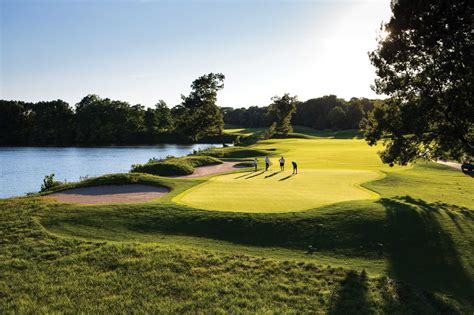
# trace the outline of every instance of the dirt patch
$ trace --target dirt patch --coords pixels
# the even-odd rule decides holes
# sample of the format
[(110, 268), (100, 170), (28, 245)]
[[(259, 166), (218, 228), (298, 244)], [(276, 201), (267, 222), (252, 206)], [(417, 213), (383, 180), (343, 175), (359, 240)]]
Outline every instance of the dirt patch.
[(170, 189), (163, 187), (159, 187), (147, 185), (135, 184), (128, 185), (111, 185), (88, 187), (70, 189), (51, 194), (46, 197), (52, 198), (60, 202), (67, 203), (90, 204), (102, 204), (125, 203), (144, 202), (159, 198), (168, 193)]
[(194, 178), (207, 176), (225, 173), (231, 172), (238, 168), (240, 168), (245, 167), (237, 164), (241, 163), (241, 161), (227, 161), (220, 164), (205, 166), (195, 168), (194, 172), (193, 173), (189, 175), (177, 176), (172, 176), (170, 177), (177, 178)]

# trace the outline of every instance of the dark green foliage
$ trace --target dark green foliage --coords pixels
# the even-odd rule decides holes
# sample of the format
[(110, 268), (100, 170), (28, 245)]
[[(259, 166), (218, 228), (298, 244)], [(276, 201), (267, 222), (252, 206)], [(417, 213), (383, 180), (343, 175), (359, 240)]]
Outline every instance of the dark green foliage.
[(171, 111), (163, 100), (160, 100), (155, 106), (155, 108), (147, 108), (144, 114), (145, 135), (148, 143), (152, 143), (157, 142), (161, 138), (173, 131), (174, 125), (173, 119), (171, 113)]
[(339, 127), (343, 125), (346, 119), (346, 113), (341, 107), (337, 106), (333, 108), (332, 108), (327, 117), (331, 126), (332, 129), (339, 129)]
[(77, 141), (83, 144), (119, 144), (136, 143), (144, 132), (144, 121), (143, 119), (144, 107), (140, 105), (131, 106), (126, 102), (103, 99), (95, 95), (88, 95), (79, 102), (76, 107)]
[(29, 141), (36, 145), (45, 145), (49, 144), (66, 145), (73, 143), (74, 139), (74, 113), (69, 104), (61, 100), (55, 100), (57, 101), (43, 102), (39, 102), (31, 105), (31, 113), (33, 121), (33, 127), (30, 134)]
[[(293, 117), (292, 121), (293, 125), (299, 125), (313, 128), (318, 130), (333, 129), (339, 130), (346, 129), (358, 129), (362, 119), (367, 117), (367, 114), (372, 111), (373, 107), (376, 102), (365, 98), (351, 98), (349, 102), (339, 98), (334, 95), (331, 95), (313, 99), (298, 104), (296, 112)], [(337, 107), (343, 110), (341, 114), (340, 110), (337, 110), (337, 120), (333, 117), (329, 117), (331, 112)]]
[(222, 134), (224, 124), (222, 112), (216, 104), (218, 91), (223, 89), (225, 76), (220, 73), (210, 73), (197, 78), (191, 85), (192, 91), (189, 96), (182, 95), (182, 103), (174, 108), (173, 111), (175, 117), (177, 130), (184, 135), (191, 141), (195, 142), (207, 136), (219, 135)]
[(271, 123), (271, 118), (268, 112), (268, 107), (251, 106), (247, 108), (235, 108), (225, 107), (221, 108), (224, 116), (224, 123), (231, 125), (242, 126), (250, 128), (261, 127), (268, 127)]
[(0, 145), (67, 145), (74, 142), (74, 115), (73, 111), (68, 104), (63, 101), (59, 100), (47, 102), (30, 103), (0, 100)]
[(149, 163), (141, 165), (132, 165), (132, 172), (136, 172), (145, 173), (162, 176), (188, 175), (193, 173), (194, 169), (191, 165), (182, 161), (168, 162), (157, 162)]
[(44, 176), (43, 183), (41, 186), (41, 192), (48, 191), (46, 190), (51, 190), (52, 188), (60, 186), (62, 183), (58, 181), (55, 181), (55, 174), (53, 173), (49, 175)]
[(30, 105), (24, 102), (18, 101), (12, 101), (0, 100), (0, 145), (6, 145), (27, 144), (29, 141), (29, 137), (33, 124), (33, 119), (31, 114), (28, 110)]
[(243, 158), (263, 156), (278, 154), (278, 152), (276, 151), (260, 149), (255, 149), (244, 147), (229, 147), (221, 149), (213, 149), (213, 148), (205, 150), (199, 152), (199, 154), (204, 155), (220, 158)]
[(265, 132), (264, 136), (262, 137), (265, 139), (269, 139), (273, 137), (275, 135), (276, 131), (276, 123), (274, 122), (269, 126)]
[(222, 163), (222, 161), (216, 158), (209, 156), (197, 156), (193, 155), (180, 158), (175, 158), (173, 157), (158, 161), (151, 160), (149, 163), (143, 164), (132, 165), (132, 172), (145, 173), (154, 175), (165, 176), (169, 176), (188, 175), (193, 173), (195, 167), (218, 164)]
[(468, 160), (474, 157), (474, 89), (473, 62), (474, 41), (472, 29), (474, 5), (472, 1), (466, 0), (450, 1), (446, 0), (426, 1), (401, 0), (393, 2), (392, 10), (393, 15), (390, 21), (383, 26), (388, 36), (379, 38), (379, 47), (370, 54), (371, 62), (376, 68), (378, 78), (375, 82), (375, 92), (390, 96), (389, 101), (379, 104), (364, 126), (368, 143), (372, 145), (382, 139), (386, 140), (386, 148), (381, 154), (382, 162), (404, 164), (425, 157), (428, 150), (430, 159), (448, 158), (458, 160)]
[[(339, 129), (358, 129), (362, 119), (367, 118), (368, 113), (373, 110), (374, 105), (377, 101), (364, 98), (351, 98), (348, 102), (333, 95), (323, 97), (311, 99), (304, 102), (298, 102), (296, 106), (296, 112), (292, 115), (291, 124), (309, 127), (314, 129), (321, 130), (332, 128)], [(225, 123), (229, 125), (240, 126), (248, 128), (262, 127), (266, 128), (275, 120), (275, 116), (268, 112), (268, 106), (260, 107), (252, 106), (248, 108), (222, 108)], [(337, 126), (332, 126), (328, 116), (329, 112), (336, 106), (342, 108), (345, 114), (345, 120), (338, 122)]]
[(276, 132), (280, 133), (285, 135), (293, 131), (291, 124), (291, 120), (292, 116), (296, 110), (296, 105), (298, 104), (298, 100), (297, 96), (290, 96), (287, 92), (281, 97), (276, 96), (272, 97), (272, 103), (269, 107), (269, 111), (274, 118), (274, 121), (276, 124), (275, 128)]

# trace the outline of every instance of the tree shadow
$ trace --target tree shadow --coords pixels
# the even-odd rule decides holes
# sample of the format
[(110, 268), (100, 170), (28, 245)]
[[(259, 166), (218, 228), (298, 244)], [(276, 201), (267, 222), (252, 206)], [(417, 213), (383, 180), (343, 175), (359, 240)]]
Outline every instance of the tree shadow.
[(329, 308), (327, 313), (331, 315), (342, 314), (371, 314), (370, 305), (367, 298), (368, 285), (367, 282), (367, 275), (364, 270), (360, 275), (354, 271), (350, 271), (342, 281), (339, 287), (335, 289), (332, 293), (330, 300)]
[(390, 273), (393, 278), (400, 279), (419, 286), (433, 290), (439, 290), (445, 293), (454, 293), (468, 301), (474, 301), (474, 291), (472, 275), (465, 268), (451, 235), (440, 223), (441, 216), (445, 213), (456, 214), (466, 216), (468, 220), (472, 219), (472, 214), (466, 208), (440, 203), (429, 203), (423, 200), (406, 196), (389, 199), (384, 198), (379, 201), (386, 209), (388, 226), (387, 237), (387, 250), (390, 266)]
[(276, 175), (277, 175), (283, 171), (276, 171), (278, 172), (274, 172), (266, 176), (265, 175), (265, 179), (272, 177)]
[(266, 172), (264, 171), (260, 171), (260, 172), (249, 176), (245, 177), (245, 179), (249, 179), (263, 174), (264, 173)]
[(287, 180), (296, 175), (297, 174), (291, 174), (283, 178), (279, 179), (279, 181), (282, 181)]

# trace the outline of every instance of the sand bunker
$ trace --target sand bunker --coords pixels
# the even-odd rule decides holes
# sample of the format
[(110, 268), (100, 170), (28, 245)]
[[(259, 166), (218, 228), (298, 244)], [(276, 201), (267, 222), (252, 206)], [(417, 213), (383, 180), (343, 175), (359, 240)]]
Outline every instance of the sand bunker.
[(220, 164), (205, 166), (197, 167), (192, 174), (188, 175), (178, 176), (172, 176), (170, 177), (177, 178), (192, 178), (201, 177), (219, 174), (226, 173), (233, 171), (238, 168), (240, 168), (245, 167), (237, 164), (242, 163), (242, 161), (227, 161)]
[(61, 202), (67, 203), (90, 204), (101, 204), (124, 203), (144, 202), (159, 198), (169, 192), (169, 188), (137, 184), (131, 184), (129, 185), (112, 185), (77, 188), (62, 191), (46, 196)]

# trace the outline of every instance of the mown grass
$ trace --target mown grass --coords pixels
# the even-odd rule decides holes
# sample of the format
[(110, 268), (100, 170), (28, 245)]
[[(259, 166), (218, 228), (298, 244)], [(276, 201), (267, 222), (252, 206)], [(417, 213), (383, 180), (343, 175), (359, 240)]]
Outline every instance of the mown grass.
[[(474, 312), (474, 244), (474, 202), (472, 195), (472, 178), (454, 170), (428, 163), (421, 163), (409, 169), (403, 170), (379, 166), (375, 155), (344, 162), (362, 144), (357, 140), (339, 140), (342, 159), (334, 161), (337, 145), (323, 139), (306, 146), (306, 139), (269, 140), (244, 150), (284, 153), (291, 157), (292, 147), (298, 146), (302, 152), (314, 149), (314, 155), (300, 160), (316, 170), (326, 167), (345, 169), (351, 164), (356, 170), (362, 168), (387, 173), (383, 179), (362, 184), (381, 196), (375, 200), (347, 201), (299, 212), (277, 213), (253, 213), (206, 211), (173, 203), (173, 198), (205, 181), (200, 179), (169, 179), (143, 174), (117, 174), (89, 180), (78, 185), (90, 185), (118, 183), (140, 183), (170, 187), (171, 192), (162, 199), (146, 203), (102, 206), (81, 206), (60, 204), (36, 197), (14, 198), (0, 201), (0, 308), (2, 312), (134, 312), (297, 313), (365, 314), (370, 313), (457, 314)], [(321, 145), (325, 145), (329, 156), (318, 153)], [(230, 148), (224, 148), (224, 155), (234, 154)], [(315, 249), (315, 253), (306, 253), (309, 245)]]
[[(272, 165), (267, 173), (262, 168), (257, 172), (250, 171), (245, 174), (231, 174), (213, 178), (199, 186), (180, 195), (173, 201), (201, 209), (226, 211), (265, 212), (277, 212), (302, 211), (329, 204), (351, 200), (373, 199), (378, 197), (377, 193), (361, 187), (361, 184), (384, 176), (382, 172), (393, 172), (409, 168), (396, 167), (392, 168), (386, 165), (382, 164), (375, 152), (381, 148), (368, 146), (363, 140), (355, 139), (312, 139), (274, 139), (261, 141), (256, 145), (244, 148), (238, 147), (214, 151), (224, 156), (237, 156), (236, 152), (241, 156), (255, 156), (262, 160), (258, 155), (262, 154), (269, 155)], [(299, 170), (298, 175), (292, 175), (291, 161), (297, 161)], [(286, 169), (281, 171), (279, 165), (280, 156), (284, 156), (286, 160)]]
[[(417, 289), (410, 285), (384, 277), (370, 277), (363, 273), (306, 262), (276, 259), (212, 250), (195, 249), (189, 246), (157, 242), (150, 243), (89, 241), (72, 238), (59, 238), (43, 229), (37, 221), (41, 218), (54, 216), (64, 208), (60, 205), (32, 198), (0, 200), (1, 215), (2, 247), (0, 266), (0, 309), (4, 312), (121, 312), (125, 311), (174, 313), (179, 312), (201, 312), (210, 311), (214, 313), (283, 312), (348, 313), (401, 313), (414, 312), (422, 314), (462, 312), (464, 306), (448, 296)], [(116, 218), (109, 216), (102, 228), (111, 231), (119, 228)], [(70, 217), (64, 223), (87, 226), (87, 218), (81, 216), (74, 219)], [(73, 216), (79, 209), (86, 212), (94, 207), (80, 207), (76, 210), (68, 209)], [(168, 209), (168, 213), (173, 213), (175, 209)]]

